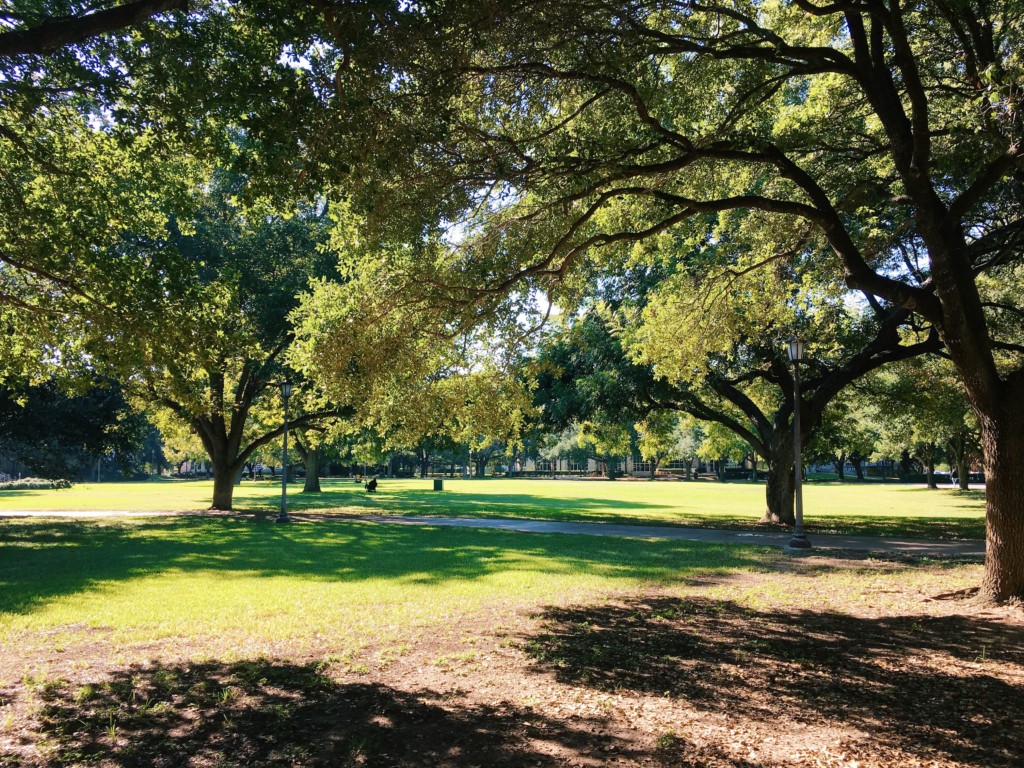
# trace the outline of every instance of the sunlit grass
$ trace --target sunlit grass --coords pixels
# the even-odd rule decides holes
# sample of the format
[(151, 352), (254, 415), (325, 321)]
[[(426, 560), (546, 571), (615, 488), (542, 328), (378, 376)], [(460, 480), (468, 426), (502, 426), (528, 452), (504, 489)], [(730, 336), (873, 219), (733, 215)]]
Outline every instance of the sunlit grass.
[[(337, 480), (324, 481), (322, 494), (302, 494), (300, 484), (289, 488), (289, 508), (296, 511), (317, 510), (339, 514), (379, 514), (525, 518), (550, 520), (734, 527), (753, 527), (764, 510), (764, 486), (749, 483), (683, 482), (640, 482), (588, 480), (445, 480), (444, 492), (432, 492), (430, 480), (382, 480), (377, 495), (366, 494), (359, 483)], [(982, 491), (936, 490), (898, 484), (814, 483), (805, 486), (805, 515), (810, 531), (952, 538), (978, 538), (984, 535), (984, 500)], [(116, 510), (120, 511), (201, 510), (208, 507), (213, 485), (208, 481), (179, 481), (158, 480), (140, 483), (82, 484), (63, 491), (0, 491), (0, 510)], [(273, 510), (279, 503), (280, 487), (270, 482), (246, 482), (236, 488), (236, 507), (241, 510)]]
[(73, 652), (94, 643), (132, 656), (150, 644), (189, 647), (190, 653), (225, 658), (270, 654), (350, 656), (370, 644), (387, 649), (425, 632), (451, 631), (462, 617), (483, 612), (507, 612), (529, 605), (564, 602), (654, 584), (684, 584), (699, 576), (759, 568), (781, 555), (759, 549), (613, 538), (532, 535), (486, 530), (395, 527), (341, 519), (280, 526), (255, 519), (189, 517), (97, 522), (4, 521), (0, 558), (0, 648), (21, 653)]
[[(423, 689), (457, 697), (464, 686), (485, 697), (494, 674), (508, 697), (532, 673), (535, 686), (518, 701), (533, 718), (537, 670), (506, 668), (522, 649), (535, 648), (546, 615), (584, 605), (586, 617), (621, 614), (628, 628), (642, 623), (660, 639), (706, 627), (734, 627), (747, 644), (737, 653), (756, 659), (763, 629), (792, 624), (823, 615), (841, 626), (872, 627), (872, 617), (896, 616), (916, 637), (915, 615), (949, 610), (941, 596), (978, 584), (981, 565), (817, 555), (794, 558), (777, 549), (673, 541), (372, 523), (354, 516), (363, 514), (492, 516), (669, 524), (748, 525), (760, 514), (764, 488), (745, 484), (510, 481), (446, 481), (445, 492), (433, 492), (426, 481), (385, 481), (374, 496), (352, 483), (330, 482), (319, 497), (292, 491), (293, 524), (272, 523), (279, 490), (268, 484), (246, 484), (237, 489), (240, 513), (64, 520), (0, 518), (0, 689), (7, 691), (0, 706), (6, 743), (27, 738), (50, 765), (92, 765), (100, 741), (123, 763), (166, 758), (171, 731), (194, 722), (198, 754), (207, 755), (210, 722), (235, 739), (241, 730), (258, 740), (270, 733), (275, 750), (286, 732), (304, 747), (309, 714), (318, 711), (334, 739), (337, 713), (366, 712), (376, 720), (389, 692)], [(807, 494), (808, 514), (856, 528), (968, 526), (980, 519), (980, 500), (969, 495), (893, 486), (811, 486)], [(39, 509), (203, 509), (210, 483), (160, 481), (34, 493)], [(674, 615), (644, 614), (647, 605), (678, 605), (680, 599), (704, 606), (698, 629), (663, 624)], [(635, 658), (633, 644), (616, 647), (586, 619), (569, 628), (596, 639), (593, 659)], [(345, 704), (352, 692), (373, 693), (365, 707)], [(18, 508), (19, 496), (0, 496), (9, 508)], [(284, 718), (298, 702), (309, 707)]]

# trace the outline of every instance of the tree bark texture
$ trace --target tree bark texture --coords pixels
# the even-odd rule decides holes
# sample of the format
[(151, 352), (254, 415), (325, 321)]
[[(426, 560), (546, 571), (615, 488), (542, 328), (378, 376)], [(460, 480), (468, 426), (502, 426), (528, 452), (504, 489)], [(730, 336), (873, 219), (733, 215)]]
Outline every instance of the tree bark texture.
[(22, 54), (46, 54), (104, 33), (116, 31), (145, 21), (160, 13), (176, 10), (188, 10), (188, 0), (135, 0), (115, 7), (72, 16), (56, 16), (48, 18), (33, 27), (8, 31), (0, 35), (0, 56), (12, 56)]
[(232, 465), (226, 465), (219, 462), (212, 462), (214, 485), (211, 509), (222, 511), (233, 511), (233, 493), (235, 485), (236, 467)]
[(320, 469), (320, 465), (321, 453), (320, 449), (310, 448), (305, 451), (304, 462), (306, 472), (303, 493), (321, 493), (321, 488), (319, 475)]
[(986, 566), (982, 586), (984, 596), (1001, 602), (1024, 596), (1024, 471), (1024, 413), (1018, 403), (1004, 404), (996, 420), (982, 420), (982, 438), (985, 457), (986, 507)]
[(970, 474), (970, 462), (965, 454), (957, 459), (958, 475), (958, 486), (959, 490), (965, 491), (969, 490)]
[(761, 522), (776, 523), (788, 525), (795, 525), (794, 499), (795, 488), (794, 477), (794, 468), (791, 457), (787, 462), (784, 457), (780, 456), (772, 459), (768, 464), (766, 488), (766, 510)]

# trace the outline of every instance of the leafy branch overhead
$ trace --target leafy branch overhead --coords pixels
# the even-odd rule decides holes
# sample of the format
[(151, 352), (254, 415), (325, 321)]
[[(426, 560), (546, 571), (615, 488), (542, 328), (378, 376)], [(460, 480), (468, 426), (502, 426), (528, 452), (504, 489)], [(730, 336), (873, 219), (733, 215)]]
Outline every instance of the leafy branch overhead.
[(429, 261), (401, 289), (402, 295), (440, 295), (473, 317), (494, 310), (511, 291), (547, 290), (563, 306), (576, 304), (588, 279), (645, 258), (645, 244), (657, 240), (682, 253), (711, 244), (726, 244), (733, 262), (704, 261), (705, 270), (726, 281), (815, 259), (882, 318), (903, 312), (926, 333), (933, 329), (956, 368), (982, 427), (988, 489), (990, 534), (986, 594), (1000, 598), (1024, 594), (1024, 516), (1015, 500), (1022, 494), (1014, 457), (1024, 454), (1024, 417), (1011, 405), (1024, 399), (1024, 345), (1014, 336), (1020, 297), (994, 296), (992, 284), (1009, 285), (1022, 258), (1022, 227), (1021, 12), (1016, 3), (880, 2), (710, 3), (666, 0), (632, 3), (554, 1), (477, 14), (457, 2), (438, 11), (447, 33), (415, 47), (407, 36), (389, 53), (408, 76), (396, 80), (391, 103), (438, 95), (425, 80), (439, 77), (451, 91), (438, 110), (446, 116), (443, 133), (431, 134), (405, 175), (409, 183), (442, 214), (471, 193), (460, 228), (465, 235), (464, 259), (433, 268)]

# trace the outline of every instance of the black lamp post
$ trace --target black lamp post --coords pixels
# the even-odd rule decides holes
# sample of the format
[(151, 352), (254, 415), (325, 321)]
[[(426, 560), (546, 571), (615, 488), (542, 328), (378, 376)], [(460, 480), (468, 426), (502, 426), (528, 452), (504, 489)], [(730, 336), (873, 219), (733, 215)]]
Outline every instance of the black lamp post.
[(283, 465), (280, 510), (276, 522), (281, 523), (286, 523), (290, 522), (287, 512), (287, 482), (288, 460), (288, 402), (292, 392), (293, 386), (290, 381), (286, 380), (280, 384), (280, 386), (284, 409), (283, 454)]
[(812, 547), (803, 530), (801, 431), (800, 417), (801, 407), (799, 364), (803, 359), (805, 350), (805, 344), (795, 336), (788, 341), (787, 353), (789, 360), (793, 363), (794, 399), (793, 435), (794, 447), (794, 476), (795, 526), (793, 534), (785, 549), (791, 550), (806, 550)]

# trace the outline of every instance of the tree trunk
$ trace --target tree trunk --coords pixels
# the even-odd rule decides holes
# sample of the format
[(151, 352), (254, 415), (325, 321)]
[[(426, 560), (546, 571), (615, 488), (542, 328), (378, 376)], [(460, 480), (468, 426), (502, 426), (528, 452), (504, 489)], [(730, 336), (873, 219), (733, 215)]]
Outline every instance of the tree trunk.
[(518, 456), (518, 453), (512, 453), (509, 458), (509, 462), (507, 466), (505, 474), (506, 478), (512, 478), (514, 474), (514, 470), (515, 462)]
[(909, 451), (904, 450), (901, 455), (899, 466), (900, 479), (905, 480), (909, 474), (911, 474), (913, 467), (913, 461)]
[(1014, 401), (1003, 405), (995, 418), (982, 419), (982, 441), (985, 459), (986, 507), (986, 525), (987, 531), (985, 573), (982, 584), (982, 592), (988, 598), (1000, 601), (1024, 597), (1024, 468), (1024, 412), (1018, 410), (1018, 403)]
[(855, 471), (856, 476), (858, 481), (864, 481), (863, 458), (858, 454), (851, 454), (850, 459)]
[(842, 483), (845, 479), (845, 468), (846, 458), (845, 454), (841, 454), (833, 459), (833, 463), (836, 469), (838, 480)]
[(605, 477), (609, 480), (616, 480), (615, 463), (613, 459), (606, 459), (604, 462)]
[(652, 482), (655, 478), (657, 470), (660, 465), (661, 461), (661, 457), (657, 455), (651, 463), (651, 467), (649, 479)]
[(237, 469), (233, 466), (214, 463), (213, 470), (214, 488), (211, 509), (222, 511), (233, 511), (233, 494)]
[(306, 473), (303, 491), (305, 493), (321, 493), (321, 488), (319, 475), (320, 467), (321, 451), (317, 448), (308, 448), (305, 452), (304, 461)]
[(719, 482), (724, 482), (725, 480), (726, 459), (722, 458), (716, 462), (716, 469)]
[(768, 464), (766, 488), (766, 510), (761, 522), (795, 525), (794, 500), (794, 470), (792, 461), (777, 461)]
[(770, 445), (770, 455), (765, 458), (767, 467), (766, 496), (766, 507), (761, 523), (779, 523), (789, 525), (795, 525), (794, 490), (794, 461), (792, 436), (791, 432), (781, 432), (776, 434), (777, 440)]
[(958, 487), (962, 490), (969, 490), (970, 468), (970, 463), (968, 459), (967, 450), (968, 439), (962, 434), (951, 439), (948, 444), (947, 449), (952, 459), (951, 470), (955, 462), (955, 474)]
[(957, 457), (958, 484), (958, 488), (964, 491), (969, 490), (970, 470), (970, 462), (965, 451)]
[(487, 461), (486, 459), (476, 459), (475, 462), (475, 476), (478, 478), (484, 478)]
[(938, 487), (935, 477), (935, 447), (932, 443), (925, 447), (927, 452), (926, 459), (926, 467), (927, 489), (937, 489)]

